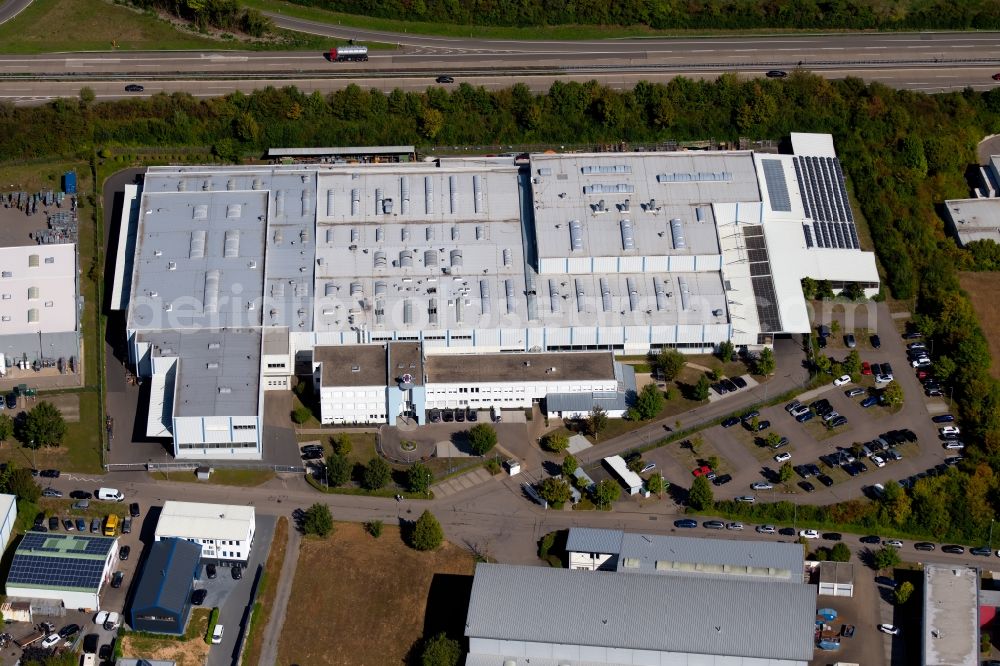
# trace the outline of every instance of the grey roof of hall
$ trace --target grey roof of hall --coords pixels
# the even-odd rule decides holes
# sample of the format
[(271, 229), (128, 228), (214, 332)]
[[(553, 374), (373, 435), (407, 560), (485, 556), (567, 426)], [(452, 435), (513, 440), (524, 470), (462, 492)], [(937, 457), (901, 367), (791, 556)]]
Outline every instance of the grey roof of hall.
[(303, 156), (343, 155), (415, 153), (415, 146), (398, 145), (396, 146), (373, 146), (351, 147), (293, 147), (269, 148), (268, 157)]
[(178, 417), (223, 416), (257, 416), (259, 411), (259, 389), (261, 366), (261, 329), (217, 329), (194, 331), (153, 331), (141, 333), (138, 340), (154, 345), (153, 354), (159, 357), (178, 357), (173, 416)]
[(621, 530), (612, 530), (600, 528), (576, 527), (569, 527), (566, 546), (566, 552), (594, 553), (614, 555), (620, 553), (622, 538), (625, 533)]
[(952, 223), (952, 227), (962, 245), (979, 240), (992, 240), (1000, 244), (1000, 198), (980, 198), (974, 199), (946, 200), (945, 206)]
[(188, 604), (188, 600), (194, 580), (194, 573), (200, 563), (202, 546), (181, 538), (168, 538), (153, 542), (143, 568), (132, 604), (135, 611), (157, 608), (181, 613)]
[[(758, 581), (572, 570), (498, 564), (477, 564), (466, 623), (465, 636), (553, 644), (585, 645), (656, 651), (810, 661), (814, 653), (813, 639), (816, 596), (815, 588), (802, 584), (777, 585)], [(553, 607), (565, 612), (552, 613)]]
[[(531, 154), (532, 195), (540, 258), (569, 256), (569, 220), (578, 220), (584, 225), (585, 251), (625, 255), (620, 238), (619, 219), (630, 218), (637, 235), (636, 246), (648, 255), (684, 254), (718, 254), (718, 243), (696, 220), (696, 209), (701, 208), (706, 220), (711, 221), (710, 204), (717, 202), (759, 202), (761, 197), (752, 156), (750, 151), (716, 152), (684, 152), (632, 153)], [(685, 250), (674, 250), (668, 226), (671, 217), (679, 217), (684, 225), (689, 247)], [(586, 194), (583, 187), (593, 185), (611, 186), (625, 185), (633, 191)], [(657, 176), (690, 173), (690, 181), (659, 182)], [(592, 206), (603, 199), (608, 212), (596, 214)], [(617, 173), (582, 173), (586, 169), (617, 169)], [(628, 213), (618, 208), (627, 198), (630, 203)], [(654, 199), (656, 206), (647, 206)], [(563, 225), (557, 231), (554, 224)]]
[[(254, 317), (267, 325), (288, 326), (291, 331), (310, 331), (312, 322), (316, 171), (316, 166), (294, 165), (290, 166), (202, 167), (151, 167), (146, 173), (143, 190), (144, 196), (177, 194), (182, 207), (198, 195), (212, 193), (218, 196), (232, 197), (239, 201), (257, 192), (266, 193), (265, 209), (253, 209), (253, 214), (243, 213), (242, 218), (259, 236), (262, 249), (266, 244), (266, 254), (253, 269), (249, 268), (250, 257), (245, 257), (242, 237), (240, 243), (240, 265), (256, 273), (263, 286), (256, 285), (249, 291), (246, 285), (224, 294), (236, 298), (244, 308), (251, 297), (259, 299), (251, 317), (243, 316), (244, 325), (253, 325)], [(170, 227), (172, 218), (162, 220), (144, 214), (151, 208), (144, 203), (140, 219), (140, 239), (149, 229)], [(222, 254), (222, 240), (210, 247)], [(230, 220), (225, 217), (226, 209), (222, 209), (222, 220), (231, 229)], [(223, 278), (226, 286), (239, 280)], [(187, 257), (187, 246), (182, 243), (181, 249)], [(229, 321), (221, 325), (234, 325)]]
[[(382, 331), (431, 332), (491, 328), (555, 328), (577, 326), (658, 326), (728, 324), (728, 305), (721, 274), (717, 272), (681, 273), (607, 273), (541, 276), (534, 280), (535, 318), (529, 320), (525, 275), (487, 275), (470, 271), (468, 275), (453, 275), (382, 278), (362, 277), (349, 280), (330, 280), (332, 296), (325, 296), (325, 281), (317, 283), (315, 331), (320, 332), (350, 331), (358, 327), (376, 333)], [(690, 294), (688, 310), (682, 308), (680, 278), (684, 280)], [(603, 284), (608, 288), (607, 307), (602, 296)], [(431, 310), (436, 311), (437, 323), (431, 323)], [(507, 299), (507, 281), (511, 284), (511, 299)], [(657, 299), (657, 289), (662, 285), (662, 297)], [(354, 297), (349, 294), (353, 284), (357, 291)]]
[[(143, 194), (135, 253), (128, 325), (133, 331), (166, 328), (195, 328), (224, 325), (259, 325), (264, 273), (264, 224), (259, 218), (267, 212), (267, 195), (261, 192), (235, 191), (163, 192), (145, 188)], [(225, 257), (227, 238), (236, 238), (237, 257)], [(248, 309), (248, 303), (254, 303), (254, 310)]]
[(424, 372), (422, 348), (420, 342), (393, 342), (388, 345), (388, 370), (391, 382), (395, 383), (399, 382), (401, 377), (407, 374), (411, 375), (411, 386), (422, 386), (424, 382)]
[(616, 377), (622, 389), (612, 392), (582, 392), (550, 393), (546, 394), (546, 409), (550, 412), (580, 412), (589, 411), (595, 407), (599, 407), (608, 412), (625, 410), (632, 404), (636, 395), (636, 385), (634, 369), (629, 365), (615, 362)]
[(472, 361), (468, 355), (456, 354), (433, 355), (426, 358), (425, 369), (428, 383), (478, 383), (522, 381), (532, 382), (587, 380), (609, 380), (615, 378), (613, 355), (609, 352), (564, 352), (560, 353), (515, 353), (477, 354)]
[(824, 561), (819, 563), (819, 582), (822, 583), (828, 582), (842, 585), (854, 583), (854, 564), (846, 562)]
[(386, 387), (388, 380), (388, 363), (386, 345), (367, 345), (341, 346), (318, 346), (313, 349), (313, 361), (321, 364), (321, 387), (350, 387), (373, 386)]
[(978, 656), (979, 599), (978, 595), (979, 573), (976, 568), (958, 565), (926, 564), (924, 570), (923, 664), (927, 666), (975, 666), (979, 663)]
[[(675, 574), (684, 574), (684, 571), (667, 570), (657, 571), (656, 561), (666, 561), (685, 564), (726, 565), (761, 568), (771, 568), (790, 572), (790, 578), (767, 577), (767, 580), (801, 583), (804, 565), (802, 549), (799, 544), (762, 541), (712, 539), (689, 537), (627, 533), (623, 534), (618, 570), (624, 572)], [(639, 560), (637, 568), (623, 568), (623, 562), (626, 558)], [(703, 575), (696, 571), (691, 573)]]

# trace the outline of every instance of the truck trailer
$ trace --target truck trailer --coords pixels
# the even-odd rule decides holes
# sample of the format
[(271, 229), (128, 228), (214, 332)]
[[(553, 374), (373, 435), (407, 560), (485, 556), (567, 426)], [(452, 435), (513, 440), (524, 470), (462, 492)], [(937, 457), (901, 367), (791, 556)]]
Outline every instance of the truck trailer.
[(355, 62), (368, 61), (368, 47), (364, 46), (349, 45), (332, 48), (329, 53), (329, 59), (333, 62)]

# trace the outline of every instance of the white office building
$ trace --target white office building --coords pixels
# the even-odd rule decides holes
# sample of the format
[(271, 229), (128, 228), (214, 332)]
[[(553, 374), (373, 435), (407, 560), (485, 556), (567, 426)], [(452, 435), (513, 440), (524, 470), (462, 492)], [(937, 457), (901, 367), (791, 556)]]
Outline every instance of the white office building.
[[(810, 326), (799, 282), (806, 275), (839, 287), (858, 282), (869, 296), (879, 288), (873, 253), (861, 251), (839, 161), (829, 135), (792, 134), (793, 155), (756, 154), (750, 151), (568, 154), (533, 154), (526, 162), (508, 158), (450, 158), (414, 163), (149, 168), (141, 188), (128, 188), (111, 306), (126, 311), (128, 346), (138, 375), (152, 379), (147, 436), (172, 438), (177, 458), (262, 458), (262, 393), (287, 388), (294, 371), (311, 372), (333, 422), (378, 423), (437, 403), (526, 405), (546, 394), (567, 394), (549, 414), (579, 415), (589, 403), (624, 411), (620, 387), (610, 392), (611, 377), (587, 378), (593, 388), (561, 390), (551, 377), (532, 377), (510, 386), (488, 375), (470, 376), (468, 369), (482, 363), (457, 361), (463, 371), (452, 377), (436, 357), (464, 354), (587, 352), (638, 354), (667, 347), (704, 353), (725, 340), (749, 346), (768, 345), (776, 334), (807, 332)], [(328, 348), (383, 346), (391, 343), (418, 343), (424, 372), (367, 372), (369, 350), (359, 349), (355, 377), (330, 367)], [(530, 367), (560, 367), (540, 356)], [(385, 386), (398, 389), (387, 392), (383, 411), (377, 394)]]
[(198, 503), (167, 500), (164, 505), (155, 529), (155, 541), (171, 537), (183, 539), (202, 545), (201, 557), (203, 562), (225, 565), (246, 565), (253, 543), (255, 531), (255, 511), (253, 506)]

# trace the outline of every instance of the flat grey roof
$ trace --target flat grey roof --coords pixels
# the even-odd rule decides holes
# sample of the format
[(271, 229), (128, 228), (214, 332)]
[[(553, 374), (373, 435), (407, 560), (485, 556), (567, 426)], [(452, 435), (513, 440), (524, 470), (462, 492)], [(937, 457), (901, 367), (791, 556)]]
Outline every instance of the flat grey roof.
[(852, 563), (840, 562), (826, 561), (819, 563), (819, 581), (822, 583), (832, 583), (840, 585), (853, 584), (854, 565)]
[(225, 416), (258, 416), (261, 351), (261, 329), (231, 329), (226, 330), (174, 331), (154, 331), (139, 333), (138, 341), (151, 343), (153, 356), (178, 358), (175, 383), (173, 417)]
[(421, 343), (417, 342), (393, 342), (388, 345), (388, 369), (391, 382), (398, 383), (404, 375), (410, 375), (411, 379), (410, 383), (415, 386), (422, 386), (424, 382), (424, 372)]
[(387, 386), (388, 377), (387, 354), (385, 345), (358, 345), (356, 346), (316, 346), (313, 353), (314, 362), (321, 363), (321, 387), (332, 387)]
[(523, 381), (547, 381), (613, 379), (615, 375), (613, 365), (614, 361), (612, 352), (565, 352), (561, 353), (510, 353), (466, 355), (452, 354), (429, 356), (426, 360), (427, 381), (435, 383), (469, 383)]
[(624, 533), (618, 565), (618, 571), (667, 574), (735, 576), (779, 582), (802, 583), (804, 566), (802, 549), (799, 544), (758, 541), (728, 540)]
[(957, 565), (926, 564), (924, 570), (924, 582), (923, 665), (928, 666), (977, 666), (979, 654), (978, 633), (979, 624), (978, 601), (978, 571), (974, 568)]
[(958, 237), (961, 246), (977, 240), (992, 240), (1000, 244), (1000, 198), (984, 198), (980, 199), (971, 199), (949, 200), (944, 203), (952, 224), (953, 229)]
[(568, 533), (566, 548), (567, 552), (595, 553), (615, 555), (620, 552), (623, 531), (598, 528), (576, 527), (570, 527)]
[(779, 585), (755, 581), (583, 571), (497, 564), (477, 564), (465, 630), (466, 637), (559, 644), (611, 647), (640, 650), (809, 661), (814, 655), (813, 639), (816, 596), (814, 587), (802, 584)]
[[(718, 202), (759, 202), (761, 198), (751, 151), (707, 152), (690, 151), (667, 153), (617, 153), (531, 154), (532, 195), (539, 257), (719, 254), (719, 246), (710, 204)], [(670, 226), (671, 219), (680, 219), (686, 241), (686, 248), (676, 248)], [(624, 248), (621, 227), (622, 219), (630, 220), (635, 241), (635, 249)], [(570, 220), (580, 222), (582, 243), (575, 251), (571, 244)], [(603, 211), (597, 205), (604, 200)]]

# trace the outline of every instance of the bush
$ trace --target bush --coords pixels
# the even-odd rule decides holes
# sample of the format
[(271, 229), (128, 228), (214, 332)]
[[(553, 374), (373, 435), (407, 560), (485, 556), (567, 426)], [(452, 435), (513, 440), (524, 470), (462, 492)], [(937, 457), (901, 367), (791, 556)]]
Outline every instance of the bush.
[(566, 450), (569, 445), (569, 436), (565, 433), (560, 431), (557, 431), (546, 434), (541, 441), (543, 448), (552, 452), (560, 453)]
[(558, 508), (572, 497), (569, 484), (560, 478), (554, 477), (548, 477), (541, 482), (538, 488), (539, 495), (545, 500)]
[(490, 459), (485, 466), (487, 470), (492, 475), (496, 475), (502, 472), (502, 465), (495, 459)]
[(694, 479), (691, 487), (688, 500), (689, 504), (693, 509), (701, 511), (710, 508), (713, 503), (713, 492), (707, 479), (703, 476), (699, 476)]
[(333, 532), (333, 522), (331, 513), (327, 505), (319, 503), (314, 503), (310, 508), (305, 511), (302, 523), (302, 529), (304, 534), (322, 537), (326, 537)]
[(425, 510), (415, 524), (412, 530), (410, 544), (414, 549), (422, 551), (427, 551), (435, 549), (439, 547), (443, 541), (444, 537), (443, 531), (440, 524), (434, 515), (430, 511)]
[(657, 416), (664, 406), (665, 402), (663, 394), (659, 388), (654, 384), (646, 384), (640, 391), (634, 405), (634, 409), (637, 415), (639, 420), (649, 420)]
[(426, 494), (433, 482), (433, 475), (430, 469), (420, 462), (415, 462), (407, 471), (407, 485), (410, 492), (417, 493)]
[(383, 522), (380, 520), (372, 520), (364, 524), (364, 528), (369, 534), (375, 538), (379, 538), (382, 534), (383, 530)]
[(213, 633), (218, 621), (220, 610), (218, 607), (213, 607), (210, 613), (206, 633), (204, 637), (205, 642), (211, 645)]
[(301, 425), (309, 421), (309, 420), (312, 415), (311, 409), (301, 406), (294, 409), (291, 415), (293, 422), (299, 425)]
[(457, 666), (461, 660), (462, 652), (459, 642), (450, 638), (443, 632), (426, 641), (421, 656), (421, 666)]
[(498, 440), (496, 431), (490, 424), (477, 424), (468, 431), (469, 444), (472, 451), (477, 455), (483, 456), (495, 447)]
[(391, 470), (387, 463), (377, 455), (371, 459), (365, 468), (362, 477), (362, 484), (365, 489), (372, 490), (379, 490), (389, 483), (391, 475)]
[(873, 557), (873, 564), (876, 570), (882, 570), (895, 567), (899, 565), (901, 560), (897, 548), (886, 546), (874, 552)]
[(834, 545), (830, 551), (830, 560), (837, 562), (848, 562), (851, 556), (851, 552), (848, 546), (841, 542), (839, 542)]
[(914, 590), (914, 586), (909, 581), (905, 581), (894, 591), (894, 601), (896, 605), (901, 605), (906, 603), (910, 598)]

